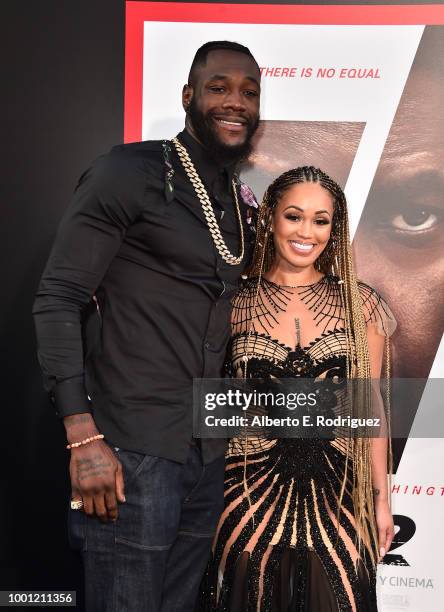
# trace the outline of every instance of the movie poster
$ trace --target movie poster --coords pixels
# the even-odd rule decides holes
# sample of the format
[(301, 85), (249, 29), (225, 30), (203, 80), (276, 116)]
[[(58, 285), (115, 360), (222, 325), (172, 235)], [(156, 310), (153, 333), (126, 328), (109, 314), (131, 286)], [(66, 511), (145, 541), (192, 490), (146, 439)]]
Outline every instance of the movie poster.
[[(180, 93), (196, 48), (208, 40), (233, 40), (248, 46), (261, 66), (262, 82), (261, 124), (256, 135), (253, 153), (242, 169), (241, 178), (251, 186), (259, 201), (269, 182), (287, 169), (301, 165), (319, 166), (343, 186), (348, 200), (355, 258), (359, 277), (378, 290), (389, 303), (399, 324), (392, 341), (393, 377), (425, 381), (402, 406), (393, 406), (408, 425), (428, 422), (425, 380), (444, 376), (444, 361), (442, 296), (444, 287), (444, 197), (444, 19), (434, 6), (361, 7), (309, 6), (224, 5), (127, 2), (125, 112), (125, 141), (170, 138), (182, 129), (184, 119)], [(444, 595), (444, 581), (440, 567), (444, 539), (442, 520), (444, 508), (444, 486), (441, 467), (444, 456), (444, 440), (431, 437), (394, 440), (395, 468), (392, 490), (397, 535), (391, 551), (377, 572), (380, 610), (438, 611)], [(174, 46), (164, 43), (174, 38)]]

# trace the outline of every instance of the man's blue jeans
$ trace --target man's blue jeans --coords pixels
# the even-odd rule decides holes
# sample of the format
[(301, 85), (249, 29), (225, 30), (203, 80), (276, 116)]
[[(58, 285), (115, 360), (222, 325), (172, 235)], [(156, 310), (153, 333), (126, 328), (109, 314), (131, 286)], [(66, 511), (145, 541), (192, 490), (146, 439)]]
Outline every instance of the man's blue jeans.
[(115, 523), (103, 523), (78, 511), (69, 511), (69, 532), (72, 546), (82, 551), (85, 575), (86, 608), (88, 612), (184, 612), (193, 611), (201, 579), (208, 561), (212, 540), (223, 505), (223, 486), (224, 456), (203, 467), (199, 448), (191, 445), (187, 463), (181, 464), (165, 459), (123, 450), (116, 450), (124, 471), (126, 502), (119, 505), (119, 517)]

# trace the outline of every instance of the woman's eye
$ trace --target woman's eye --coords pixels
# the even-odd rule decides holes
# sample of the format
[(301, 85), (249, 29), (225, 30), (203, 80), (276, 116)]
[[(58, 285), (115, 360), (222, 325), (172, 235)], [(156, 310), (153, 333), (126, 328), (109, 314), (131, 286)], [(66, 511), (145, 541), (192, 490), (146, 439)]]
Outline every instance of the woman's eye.
[(286, 219), (290, 220), (291, 221), (296, 221), (300, 220), (300, 217), (296, 215), (286, 215)]
[(432, 229), (438, 222), (438, 216), (432, 212), (419, 208), (417, 208), (410, 211), (394, 216), (391, 221), (392, 227), (399, 231), (415, 233)]
[(329, 220), (327, 219), (317, 219), (316, 222), (318, 225), (325, 225), (329, 224)]

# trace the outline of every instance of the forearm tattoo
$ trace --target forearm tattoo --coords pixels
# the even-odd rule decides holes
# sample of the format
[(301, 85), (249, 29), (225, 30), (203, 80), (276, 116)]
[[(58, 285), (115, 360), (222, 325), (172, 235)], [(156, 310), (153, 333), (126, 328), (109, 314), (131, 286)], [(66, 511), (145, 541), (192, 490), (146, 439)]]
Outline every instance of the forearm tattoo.
[(72, 426), (82, 424), (91, 423), (91, 415), (89, 414), (80, 414), (78, 415), (74, 415), (69, 418), (70, 419), (66, 421), (66, 427), (68, 428)]

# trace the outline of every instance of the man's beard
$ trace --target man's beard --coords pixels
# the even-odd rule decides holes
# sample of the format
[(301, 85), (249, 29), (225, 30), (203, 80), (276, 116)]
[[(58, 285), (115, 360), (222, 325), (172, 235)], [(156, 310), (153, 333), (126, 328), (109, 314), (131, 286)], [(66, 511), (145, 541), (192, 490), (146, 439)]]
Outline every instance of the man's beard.
[(194, 97), (188, 108), (189, 117), (195, 134), (205, 148), (217, 163), (223, 166), (247, 159), (252, 149), (252, 145), (251, 140), (259, 124), (259, 117), (254, 121), (248, 121), (246, 125), (247, 129), (246, 139), (243, 143), (236, 145), (228, 145), (220, 140), (216, 131), (213, 120), (209, 114), (205, 114), (199, 109)]

